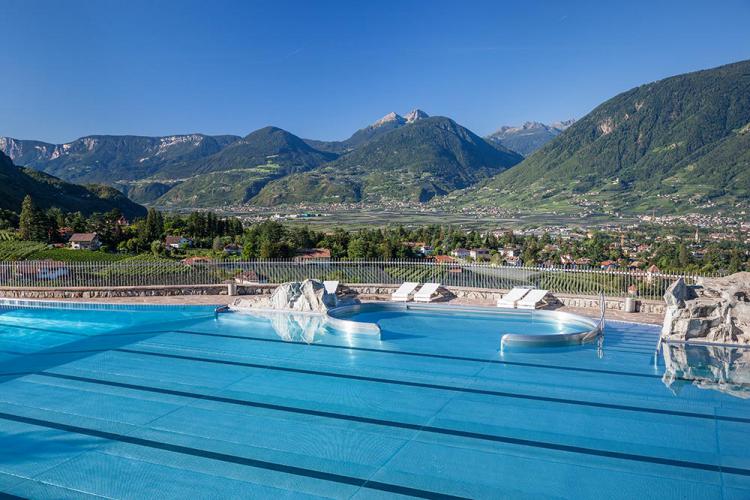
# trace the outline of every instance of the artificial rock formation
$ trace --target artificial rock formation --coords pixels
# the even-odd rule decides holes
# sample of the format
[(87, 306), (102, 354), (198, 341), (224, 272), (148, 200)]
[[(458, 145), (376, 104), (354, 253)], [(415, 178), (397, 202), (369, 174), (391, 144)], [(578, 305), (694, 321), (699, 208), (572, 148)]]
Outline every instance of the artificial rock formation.
[(324, 313), (329, 309), (336, 306), (336, 299), (335, 295), (327, 293), (323, 284), (315, 280), (306, 280), (302, 282), (291, 282), (280, 285), (269, 298), (254, 299), (246, 298), (238, 298), (229, 307), (234, 310), (271, 310), (316, 313)]
[(743, 272), (720, 278), (699, 278), (697, 285), (686, 285), (683, 279), (679, 279), (668, 288), (664, 297), (667, 305), (662, 332), (662, 339), (666, 341), (694, 341), (743, 345), (750, 344), (750, 272)]

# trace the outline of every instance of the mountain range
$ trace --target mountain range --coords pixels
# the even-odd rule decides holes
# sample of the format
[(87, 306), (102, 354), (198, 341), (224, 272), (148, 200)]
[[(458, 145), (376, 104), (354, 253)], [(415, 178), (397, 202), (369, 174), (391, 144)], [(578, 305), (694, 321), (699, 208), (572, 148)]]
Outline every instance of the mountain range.
[(266, 127), (244, 136), (191, 134), (164, 137), (88, 136), (64, 145), (0, 137), (0, 149), (18, 163), (75, 183), (104, 183), (119, 189), (135, 201), (163, 207), (186, 208), (249, 204), (265, 206), (298, 203), (411, 201), (424, 203), (437, 198), (458, 206), (498, 206), (531, 211), (633, 213), (655, 210), (665, 214), (690, 210), (747, 209), (750, 196), (750, 60), (681, 75), (643, 85), (617, 95), (578, 120), (548, 124), (529, 122), (519, 127), (503, 127), (484, 139), (447, 117), (432, 117), (417, 109), (403, 116), (392, 112), (342, 141), (321, 141), (300, 138), (280, 128)]
[(529, 121), (520, 126), (503, 126), (493, 133), (487, 136), (486, 139), (492, 142), (498, 143), (526, 157), (549, 142), (575, 122), (575, 118), (568, 120), (556, 122), (548, 125), (538, 122)]
[(430, 116), (417, 108), (404, 116), (392, 112), (343, 141), (330, 142), (305, 140), (277, 127), (266, 127), (242, 137), (193, 134), (162, 137), (114, 136), (90, 136), (59, 145), (0, 137), (0, 150), (5, 151), (16, 161), (74, 182), (104, 182), (121, 190), (134, 201), (170, 208), (195, 207), (213, 207), (225, 205), (306, 202), (328, 201), (393, 200), (424, 201), (483, 180), (521, 161), (522, 157), (501, 145), (490, 143), (447, 118)]

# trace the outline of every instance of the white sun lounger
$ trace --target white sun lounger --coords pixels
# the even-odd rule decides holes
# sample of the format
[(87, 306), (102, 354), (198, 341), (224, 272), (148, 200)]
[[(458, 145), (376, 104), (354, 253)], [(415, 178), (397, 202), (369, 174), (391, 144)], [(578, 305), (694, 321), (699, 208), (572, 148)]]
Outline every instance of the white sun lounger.
[(416, 293), (414, 296), (414, 300), (417, 302), (430, 302), (436, 298), (437, 298), (437, 291), (440, 287), (440, 283), (425, 283)]
[(548, 290), (533, 289), (525, 296), (518, 302), (516, 307), (520, 309), (536, 309), (540, 304), (544, 303), (544, 298), (548, 295)]
[(391, 298), (392, 301), (398, 301), (405, 302), (411, 299), (413, 294), (419, 283), (415, 282), (404, 282), (396, 291), (392, 293)]
[(530, 289), (521, 287), (515, 287), (497, 301), (497, 307), (506, 308), (515, 308), (520, 300), (529, 293)]

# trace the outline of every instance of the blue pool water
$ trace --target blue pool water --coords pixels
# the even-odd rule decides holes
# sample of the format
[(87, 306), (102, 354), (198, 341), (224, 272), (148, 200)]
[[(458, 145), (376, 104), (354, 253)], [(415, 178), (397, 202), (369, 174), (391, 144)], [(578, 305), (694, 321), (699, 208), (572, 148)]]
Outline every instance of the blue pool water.
[(613, 322), (607, 324), (603, 344), (499, 353), (501, 333), (577, 327), (476, 314), (363, 310), (351, 319), (379, 322), (382, 335), (348, 334), (325, 327), (317, 318), (276, 315), (257, 317), (235, 313), (214, 315), (212, 307), (151, 308), (93, 310), (20, 308), (0, 310), (0, 493), (32, 498), (139, 498), (316, 497), (339, 498), (455, 497), (476, 498), (750, 498), (750, 402), (736, 386), (733, 395), (685, 383), (663, 383), (664, 361), (654, 364), (657, 327)]

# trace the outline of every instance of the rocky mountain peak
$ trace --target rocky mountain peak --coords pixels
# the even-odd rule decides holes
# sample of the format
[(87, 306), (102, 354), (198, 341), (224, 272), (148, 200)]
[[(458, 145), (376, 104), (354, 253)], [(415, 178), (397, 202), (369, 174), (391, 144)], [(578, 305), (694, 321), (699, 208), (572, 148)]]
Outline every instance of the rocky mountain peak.
[(551, 125), (552, 127), (562, 131), (573, 125), (576, 121), (575, 117), (571, 119), (553, 122)]
[(407, 114), (405, 116), (406, 123), (412, 123), (418, 120), (422, 119), (429, 118), (429, 115), (420, 109), (416, 108)]
[(527, 121), (523, 123), (523, 124), (520, 128), (524, 130), (537, 129), (544, 128), (548, 128), (548, 126), (540, 122), (534, 121)]
[(400, 124), (406, 123), (406, 120), (401, 116), (394, 112), (391, 112), (386, 115), (371, 125), (372, 128), (376, 128), (394, 122)]

